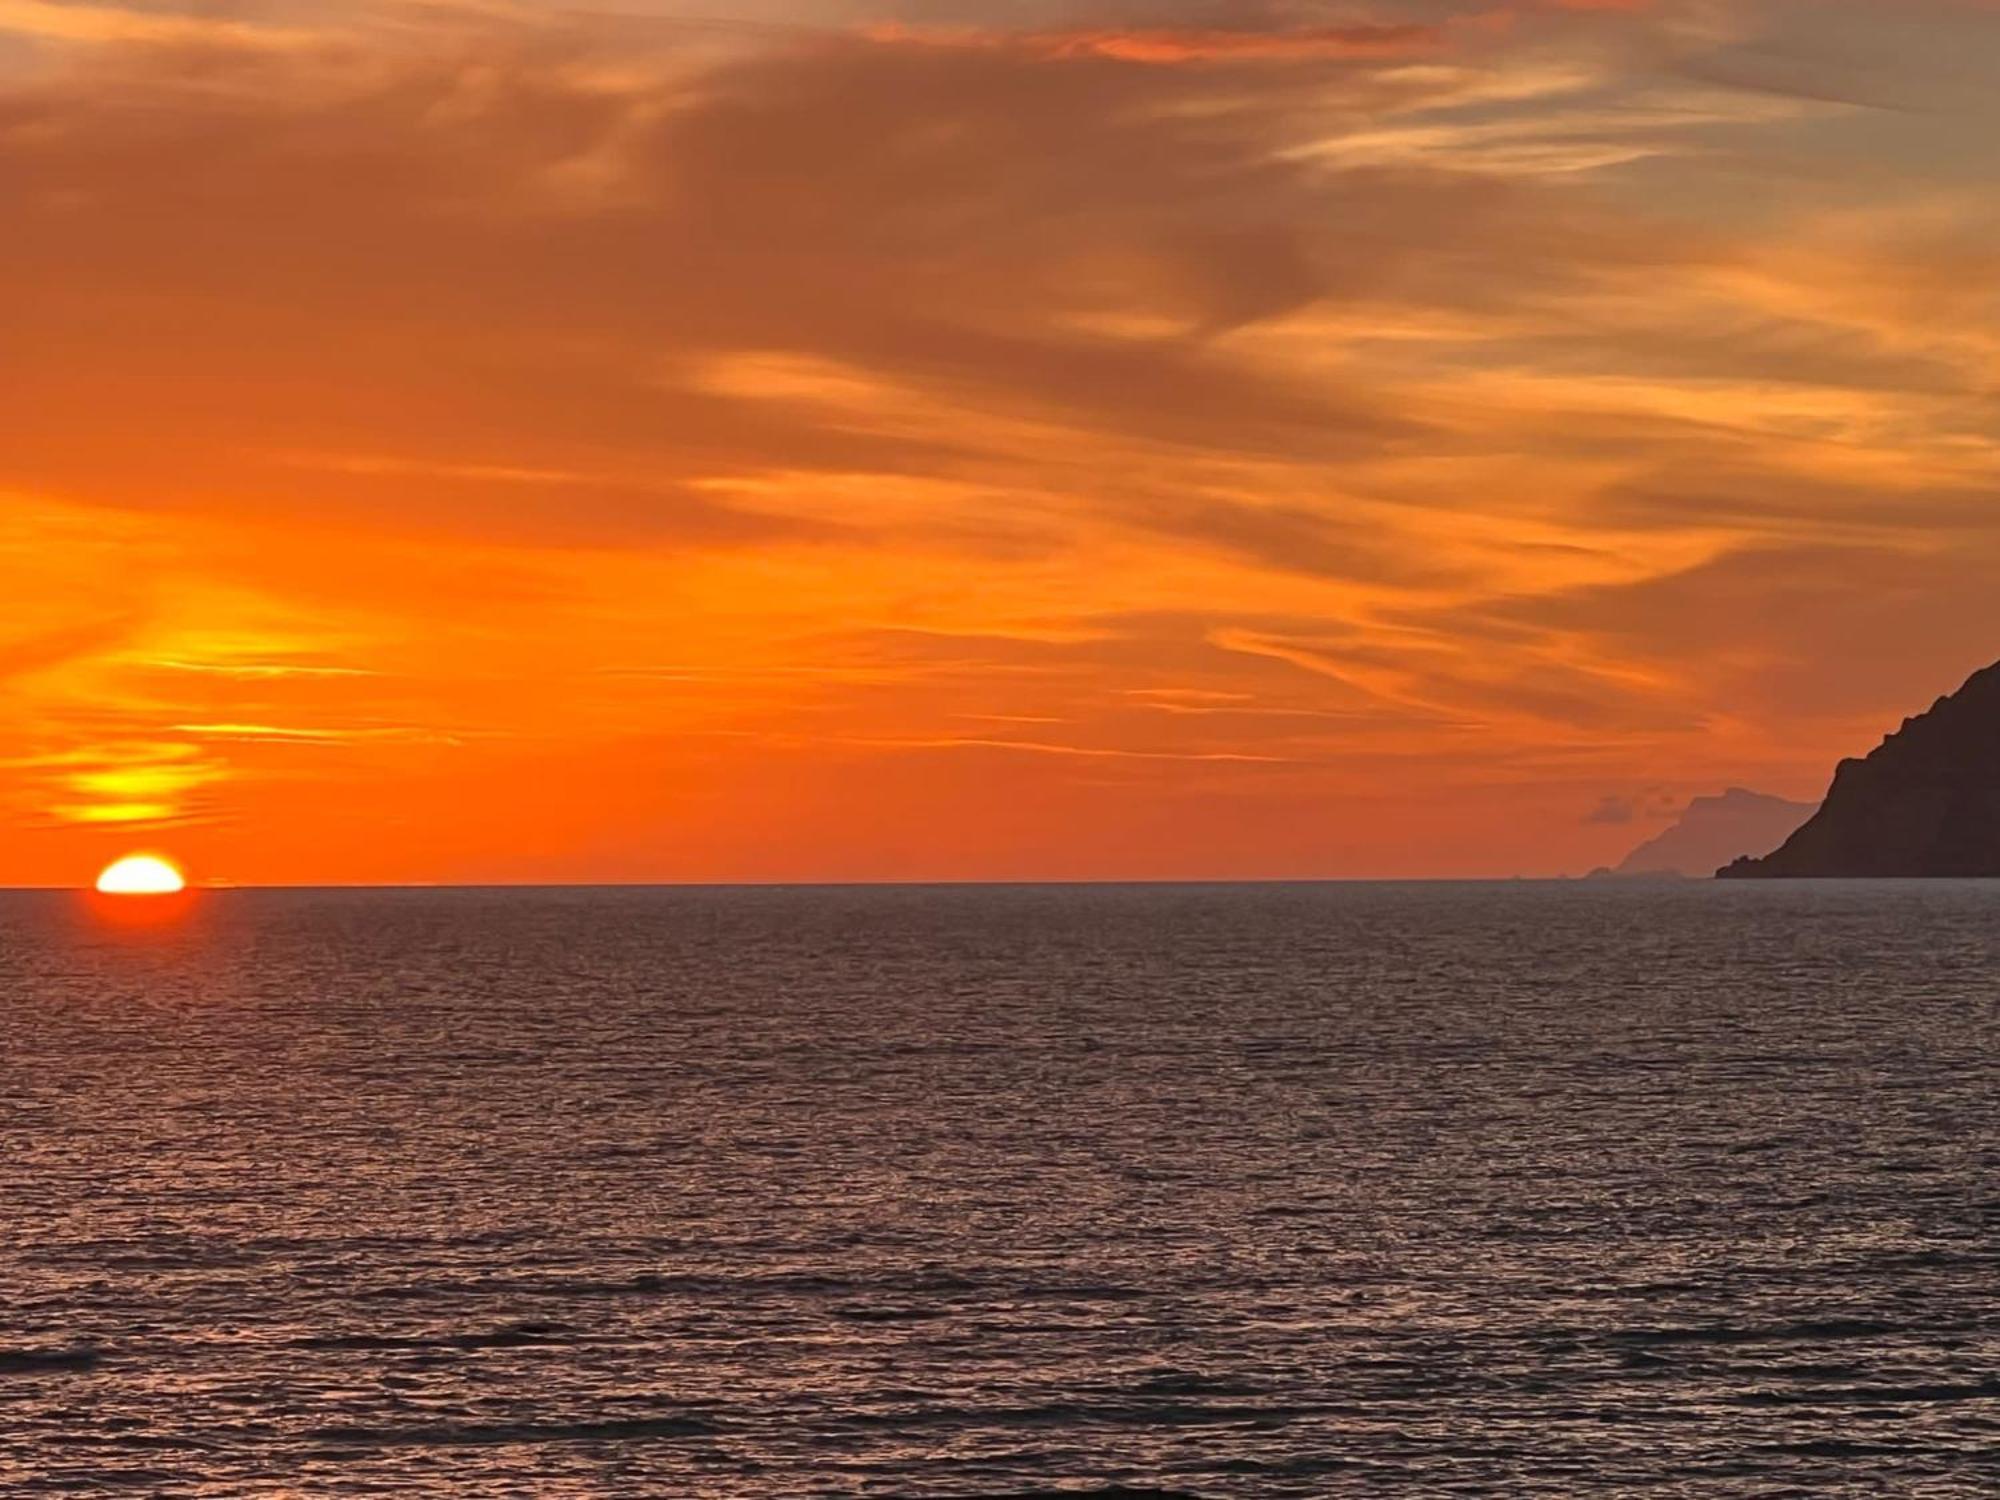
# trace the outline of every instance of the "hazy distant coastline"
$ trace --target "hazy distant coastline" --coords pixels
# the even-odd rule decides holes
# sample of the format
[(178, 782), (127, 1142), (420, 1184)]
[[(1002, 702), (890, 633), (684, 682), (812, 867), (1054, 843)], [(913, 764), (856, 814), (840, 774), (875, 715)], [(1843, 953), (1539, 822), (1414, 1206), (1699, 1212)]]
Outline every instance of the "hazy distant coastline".
[(1670, 827), (1636, 847), (1618, 865), (1593, 871), (1592, 878), (1647, 879), (1674, 878), (1709, 878), (1717, 868), (1743, 855), (1775, 847), (1815, 813), (1817, 804), (1796, 802), (1734, 786), (1717, 795), (1696, 797)]

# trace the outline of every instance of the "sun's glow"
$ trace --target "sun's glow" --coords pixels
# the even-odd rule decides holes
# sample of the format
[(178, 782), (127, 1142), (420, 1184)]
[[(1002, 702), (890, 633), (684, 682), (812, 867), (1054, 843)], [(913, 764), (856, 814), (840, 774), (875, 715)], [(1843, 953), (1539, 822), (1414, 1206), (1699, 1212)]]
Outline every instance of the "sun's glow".
[(99, 893), (121, 895), (164, 895), (177, 893), (185, 889), (185, 878), (175, 866), (164, 859), (151, 855), (134, 855), (119, 859), (104, 869), (97, 879), (96, 888)]

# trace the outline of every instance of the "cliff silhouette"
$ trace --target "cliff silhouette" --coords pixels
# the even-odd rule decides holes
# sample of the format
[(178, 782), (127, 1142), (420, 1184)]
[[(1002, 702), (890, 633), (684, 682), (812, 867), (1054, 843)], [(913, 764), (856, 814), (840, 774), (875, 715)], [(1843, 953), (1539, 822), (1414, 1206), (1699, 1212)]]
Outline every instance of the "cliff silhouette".
[(1760, 858), (1742, 858), (1716, 872), (1720, 878), (1837, 877), (2000, 877), (2000, 662), (1976, 672), (1957, 692), (1938, 700), (1928, 712), (1907, 720), (1865, 759), (1842, 760), (1821, 809), (1775, 851)]

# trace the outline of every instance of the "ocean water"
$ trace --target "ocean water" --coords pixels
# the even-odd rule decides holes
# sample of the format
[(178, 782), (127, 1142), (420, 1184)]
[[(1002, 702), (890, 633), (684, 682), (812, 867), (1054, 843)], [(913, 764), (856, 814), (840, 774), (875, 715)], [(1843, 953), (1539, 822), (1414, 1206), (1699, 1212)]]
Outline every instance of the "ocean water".
[(212, 893), (174, 921), (129, 926), (63, 894), (0, 896), (0, 1494), (527, 1496), (1993, 1496), (2000, 1476), (2000, 884), (1551, 885)]

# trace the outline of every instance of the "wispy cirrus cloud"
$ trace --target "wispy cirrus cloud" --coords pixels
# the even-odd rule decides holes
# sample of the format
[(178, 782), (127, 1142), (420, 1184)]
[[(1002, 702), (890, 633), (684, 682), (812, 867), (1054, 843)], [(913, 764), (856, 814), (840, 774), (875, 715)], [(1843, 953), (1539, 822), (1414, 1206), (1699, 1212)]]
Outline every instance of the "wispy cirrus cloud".
[(1004, 50), (1051, 59), (1106, 59), (1129, 63), (1167, 66), (1223, 62), (1319, 62), (1349, 59), (1381, 60), (1429, 55), (1443, 44), (1444, 32), (1433, 24), (1403, 23), (1269, 29), (1198, 27), (1083, 28), (1060, 30), (992, 30), (888, 24), (867, 28), (863, 34), (877, 42), (949, 49)]

